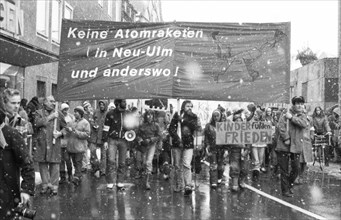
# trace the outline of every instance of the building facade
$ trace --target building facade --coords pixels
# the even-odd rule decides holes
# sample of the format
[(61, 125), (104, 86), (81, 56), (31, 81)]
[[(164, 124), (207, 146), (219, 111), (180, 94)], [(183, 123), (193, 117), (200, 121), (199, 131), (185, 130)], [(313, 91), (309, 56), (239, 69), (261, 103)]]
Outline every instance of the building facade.
[(137, 0), (133, 1), (125, 0), (89, 0), (85, 1), (77, 0), (46, 0), (42, 1), (32, 0), (0, 0), (0, 85), (2, 88), (7, 87), (18, 89), (23, 94), (22, 97), (29, 100), (35, 96), (42, 97), (55, 94), (57, 90), (58, 55), (59, 53), (61, 22), (63, 18), (67, 19), (84, 20), (103, 20), (133, 22), (157, 22), (162, 21), (160, 0), (155, 0), (141, 1)]
[(298, 96), (302, 95), (305, 99), (307, 103), (307, 109), (309, 113), (313, 113), (312, 112), (316, 106), (320, 106), (324, 109), (327, 109), (332, 106), (338, 103), (339, 86), (338, 79), (338, 68), (339, 70), (338, 58), (324, 58), (316, 61), (297, 69), (291, 71), (290, 76), (290, 92), (291, 96)]

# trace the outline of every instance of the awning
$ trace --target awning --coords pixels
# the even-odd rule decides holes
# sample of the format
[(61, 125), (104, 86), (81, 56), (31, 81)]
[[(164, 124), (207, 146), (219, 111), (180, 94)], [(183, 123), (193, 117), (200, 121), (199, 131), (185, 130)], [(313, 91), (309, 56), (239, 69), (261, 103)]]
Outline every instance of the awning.
[(2, 62), (17, 66), (24, 67), (31, 66), (58, 61), (58, 54), (52, 53), (49, 51), (39, 48), (35, 46), (22, 41), (4, 35), (0, 35), (0, 62)]

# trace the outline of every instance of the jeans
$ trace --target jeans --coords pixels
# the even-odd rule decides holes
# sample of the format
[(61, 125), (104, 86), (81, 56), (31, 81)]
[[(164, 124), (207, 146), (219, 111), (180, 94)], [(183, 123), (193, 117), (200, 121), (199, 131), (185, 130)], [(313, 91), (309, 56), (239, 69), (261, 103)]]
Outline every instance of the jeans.
[(53, 190), (57, 190), (59, 185), (60, 169), (60, 163), (40, 162), (39, 163), (39, 169), (42, 181), (42, 188), (45, 189), (50, 188)]
[(242, 177), (242, 178), (246, 177), (248, 173), (248, 169), (249, 161), (246, 157), (242, 161), (241, 151), (243, 150), (239, 147), (231, 147), (229, 150), (229, 156), (230, 170), (229, 174), (231, 178), (238, 177)]
[(70, 157), (75, 168), (75, 171), (74, 176), (78, 178), (79, 179), (81, 179), (82, 175), (81, 171), (82, 167), (83, 153), (69, 153), (70, 155)]
[(143, 160), (144, 167), (146, 172), (146, 174), (151, 174), (152, 172), (152, 168), (153, 170), (152, 164), (154, 156), (154, 155), (156, 148), (156, 143), (153, 144), (147, 147), (148, 148), (146, 152), (144, 152), (142, 156)]
[[(300, 165), (299, 159), (301, 154), (297, 154), (288, 152), (284, 152), (278, 151), (277, 154), (278, 164), (280, 169), (281, 177), (281, 187), (282, 193), (285, 193), (289, 191), (293, 184), (299, 173)], [(291, 166), (291, 171), (289, 174), (289, 166)]]
[(95, 143), (90, 143), (90, 163), (93, 171), (96, 171), (100, 169), (100, 163), (96, 153), (97, 148), (101, 146)]
[[(115, 139), (109, 138), (107, 153), (106, 179), (107, 183), (115, 183), (115, 181), (117, 176), (117, 183), (122, 183), (124, 179), (125, 171), (126, 173), (126, 155), (128, 147), (128, 142), (124, 139)], [(116, 160), (116, 155), (118, 151), (118, 167), (117, 169)]]
[(222, 179), (224, 171), (224, 154), (225, 150), (223, 149), (216, 149), (212, 150), (210, 157), (209, 155), (210, 169), (210, 184), (216, 184), (218, 180), (218, 179)]
[(69, 153), (66, 148), (61, 148), (61, 153), (62, 155), (60, 165), (60, 176), (61, 178), (65, 178), (65, 175), (67, 171), (67, 173), (69, 177), (72, 176), (72, 165)]
[(265, 151), (265, 147), (253, 147), (252, 145), (251, 150), (251, 154), (252, 166), (252, 170), (256, 170), (260, 171), (261, 165), (263, 164), (264, 160)]
[(92, 168), (90, 166), (90, 158), (88, 154), (89, 147), (90, 146), (86, 147), (86, 151), (83, 153), (82, 166), (83, 169), (88, 169)]
[(174, 166), (176, 171), (183, 171), (183, 174), (185, 185), (191, 187), (192, 185), (192, 180), (191, 165), (193, 154), (193, 149), (188, 149), (174, 148), (172, 149), (173, 153), (173, 160)]

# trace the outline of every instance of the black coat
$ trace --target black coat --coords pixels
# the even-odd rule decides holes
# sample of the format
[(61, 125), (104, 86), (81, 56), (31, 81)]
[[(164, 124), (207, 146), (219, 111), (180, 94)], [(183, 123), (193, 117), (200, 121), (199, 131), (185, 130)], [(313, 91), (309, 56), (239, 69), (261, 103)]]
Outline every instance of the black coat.
[[(173, 146), (172, 144), (173, 149), (175, 147), (189, 149), (193, 149), (194, 147), (194, 135), (195, 131), (200, 131), (201, 129), (200, 120), (197, 115), (193, 113), (194, 114), (188, 115), (190, 114), (184, 114), (183, 119), (181, 122), (179, 120), (179, 116), (177, 112), (176, 112), (173, 117), (171, 121), (169, 129), (169, 133), (172, 138)], [(177, 132), (178, 127), (178, 123), (179, 121), (181, 125), (181, 139), (179, 136)]]
[[(35, 174), (34, 169), (33, 162), (29, 154), (29, 150), (25, 143), (23, 138), (19, 132), (13, 128), (9, 126), (5, 125), (2, 130), (5, 139), (8, 145), (4, 148), (0, 147), (0, 215), (0, 219), (11, 219), (10, 216), (6, 216), (7, 212), (12, 210), (20, 201), (20, 193), (21, 191), (29, 194), (34, 196), (35, 182)], [(20, 189), (20, 175), (23, 179)]]

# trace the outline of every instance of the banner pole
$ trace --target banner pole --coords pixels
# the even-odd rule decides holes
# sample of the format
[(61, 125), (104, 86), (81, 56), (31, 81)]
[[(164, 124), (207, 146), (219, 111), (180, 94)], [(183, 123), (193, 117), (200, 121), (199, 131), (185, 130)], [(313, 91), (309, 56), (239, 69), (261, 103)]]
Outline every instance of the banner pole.
[[(54, 121), (54, 127), (53, 132), (56, 132), (57, 128), (57, 122), (58, 118), (55, 118)], [(55, 112), (58, 112), (58, 102), (56, 102), (55, 105)], [(53, 139), (53, 144), (57, 143), (56, 142), (56, 140), (54, 137)]]

